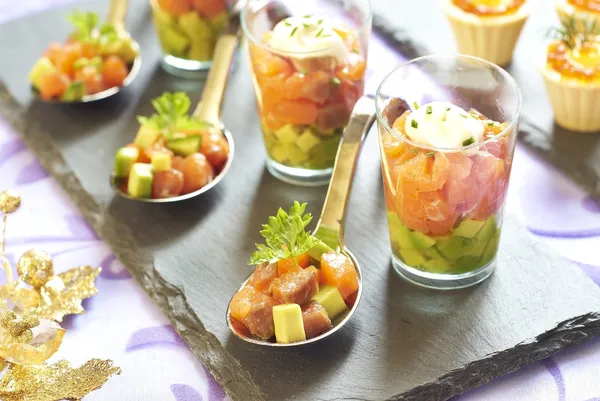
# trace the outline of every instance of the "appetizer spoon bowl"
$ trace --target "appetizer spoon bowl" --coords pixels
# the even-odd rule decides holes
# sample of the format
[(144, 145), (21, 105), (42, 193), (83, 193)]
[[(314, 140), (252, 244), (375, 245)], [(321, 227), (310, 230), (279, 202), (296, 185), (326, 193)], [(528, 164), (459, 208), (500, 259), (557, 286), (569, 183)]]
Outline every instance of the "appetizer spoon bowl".
[[(333, 322), (334, 326), (328, 331), (316, 337), (299, 342), (289, 343), (279, 343), (259, 340), (250, 336), (236, 325), (232, 320), (230, 307), (233, 295), (229, 303), (226, 314), (227, 325), (235, 336), (246, 342), (262, 346), (273, 347), (292, 347), (310, 344), (329, 337), (341, 329), (351, 318), (354, 314), (362, 297), (363, 284), (361, 267), (353, 254), (344, 244), (344, 221), (355, 168), (361, 146), (375, 119), (375, 105), (373, 99), (369, 97), (363, 97), (355, 104), (349, 123), (344, 131), (338, 150), (331, 179), (321, 215), (313, 234), (334, 250), (345, 255), (350, 258), (356, 270), (358, 278), (358, 289), (356, 299), (351, 309), (342, 317)], [(239, 289), (243, 288), (251, 277), (251, 274), (241, 285)]]
[(232, 134), (224, 127), (220, 117), (221, 106), (234, 54), (239, 42), (241, 32), (239, 16), (241, 2), (238, 2), (229, 17), (227, 26), (217, 41), (215, 48), (212, 66), (207, 77), (201, 99), (193, 115), (196, 119), (207, 123), (219, 129), (227, 140), (229, 147), (228, 159), (220, 173), (209, 183), (198, 190), (190, 193), (168, 198), (138, 198), (132, 197), (120, 189), (119, 182), (113, 171), (110, 177), (110, 183), (114, 191), (121, 197), (145, 203), (171, 203), (186, 200), (201, 195), (214, 187), (222, 180), (229, 170), (233, 160), (234, 152), (234, 142)]
[[(133, 81), (141, 69), (142, 61), (139, 44), (131, 37), (133, 46), (137, 55), (131, 65), (130, 71), (124, 80), (121, 86), (115, 86), (94, 94), (85, 95), (80, 99), (72, 101), (65, 101), (58, 99), (53, 99), (49, 100), (41, 98), (38, 91), (32, 86), (30, 87), (33, 95), (38, 100), (46, 103), (59, 104), (75, 104), (88, 103), (104, 99), (114, 95), (127, 86)], [(115, 26), (118, 31), (125, 31), (125, 21), (127, 13), (128, 0), (111, 0), (110, 5), (109, 13), (107, 21)]]

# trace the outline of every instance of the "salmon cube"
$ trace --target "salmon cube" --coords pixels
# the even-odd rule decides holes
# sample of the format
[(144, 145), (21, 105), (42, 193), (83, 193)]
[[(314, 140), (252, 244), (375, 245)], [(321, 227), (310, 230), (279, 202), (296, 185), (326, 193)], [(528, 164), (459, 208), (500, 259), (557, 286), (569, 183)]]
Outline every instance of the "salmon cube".
[(295, 303), (301, 306), (310, 301), (313, 296), (318, 292), (319, 287), (316, 268), (312, 266), (299, 271), (292, 271), (282, 275), (273, 282), (273, 297), (281, 303)]
[(277, 276), (278, 271), (276, 262), (272, 264), (264, 263), (256, 266), (255, 270), (252, 276), (249, 281), (249, 284), (259, 291), (267, 294), (271, 294), (272, 290), (272, 285), (273, 281)]
[(323, 283), (338, 288), (345, 301), (348, 297), (358, 290), (359, 286), (357, 273), (352, 261), (351, 261), (346, 255), (339, 253), (332, 252), (321, 255), (321, 279)]
[(332, 328), (332, 324), (324, 307), (313, 301), (311, 301), (302, 308), (302, 315), (305, 333), (307, 339), (319, 336), (321, 334)]
[(257, 291), (254, 287), (246, 286), (237, 293), (233, 298), (230, 305), (231, 316), (243, 324), (253, 336), (266, 340), (274, 336), (274, 328), (272, 308), (278, 304), (273, 298), (261, 292)]

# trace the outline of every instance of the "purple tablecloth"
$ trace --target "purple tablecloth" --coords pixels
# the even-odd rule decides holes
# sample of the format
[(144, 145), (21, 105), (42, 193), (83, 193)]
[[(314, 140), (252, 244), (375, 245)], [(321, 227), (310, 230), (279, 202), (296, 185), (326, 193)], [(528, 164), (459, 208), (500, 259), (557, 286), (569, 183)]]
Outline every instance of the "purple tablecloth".
[[(22, 194), (23, 207), (9, 218), (7, 250), (13, 264), (21, 253), (32, 247), (41, 247), (52, 254), (57, 272), (79, 265), (99, 265), (104, 269), (97, 282), (100, 293), (84, 303), (88, 314), (66, 318), (64, 323), (67, 333), (59, 352), (52, 359), (66, 358), (77, 364), (94, 357), (113, 359), (123, 369), (123, 374), (110, 380), (102, 389), (89, 395), (85, 400), (152, 401), (220, 401), (228, 398), (202, 365), (187, 348), (167, 320), (103, 242), (99, 240), (58, 185), (44, 170), (9, 125), (0, 119), (0, 189), (15, 189)], [(537, 235), (568, 259), (578, 265), (600, 286), (600, 203), (591, 199), (564, 176), (522, 149), (518, 148), (506, 207), (508, 212), (517, 213), (533, 235)], [(456, 398), (462, 400), (515, 400), (600, 401), (600, 339), (584, 344)], [(67, 3), (72, 0), (20, 0), (17, 7), (12, 0), (0, 0), (0, 23), (45, 8)], [(386, 58), (386, 65), (391, 65), (390, 58), (401, 58), (374, 39), (370, 52), (370, 65), (375, 66), (373, 59)], [(385, 71), (370, 69), (368, 73), (370, 87), (376, 84)]]

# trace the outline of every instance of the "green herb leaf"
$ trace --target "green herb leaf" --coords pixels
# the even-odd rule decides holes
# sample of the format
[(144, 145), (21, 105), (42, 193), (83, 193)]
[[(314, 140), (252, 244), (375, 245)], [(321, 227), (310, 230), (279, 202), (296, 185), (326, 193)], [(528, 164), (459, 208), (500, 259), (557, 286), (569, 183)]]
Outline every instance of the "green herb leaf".
[(72, 36), (77, 39), (83, 41), (87, 41), (92, 39), (92, 35), (94, 30), (99, 22), (99, 17), (97, 13), (91, 12), (82, 12), (75, 10), (67, 16), (67, 20), (75, 27), (75, 31), (72, 34)]
[(427, 157), (431, 157), (435, 155), (435, 152), (429, 152), (428, 154), (427, 152), (425, 156)]
[(427, 106), (426, 110), (426, 114), (432, 114), (432, 106)]
[(475, 141), (473, 137), (470, 137), (470, 138), (464, 141), (463, 141), (462, 145), (464, 146), (468, 146), (474, 143), (475, 143)]
[(450, 107), (446, 107), (446, 111), (450, 111), (452, 109)]
[(303, 18), (311, 18), (311, 15), (304, 15)]
[(460, 113), (461, 117), (466, 118), (470, 117), (466, 114), (461, 114)]
[(323, 19), (320, 19), (317, 23), (317, 25), (321, 25), (323, 23)]
[(333, 77), (331, 81), (334, 86), (339, 86), (341, 84), (341, 80), (337, 77)]
[(293, 37), (296, 32), (298, 28), (297, 26), (295, 27), (294, 27), (290, 34), (290, 37)]
[(414, 110), (418, 110), (419, 109), (419, 105), (418, 102), (414, 101), (413, 104), (413, 106)]
[(487, 123), (488, 127), (489, 125), (490, 127), (495, 125), (495, 122), (491, 121)]
[(304, 28), (308, 28), (312, 25), (305, 23), (302, 24)]
[(293, 25), (289, 22), (290, 21), (285, 20), (284, 21), (284, 25), (289, 26)]
[(175, 93), (165, 92), (160, 97), (153, 99), (152, 104), (157, 113), (149, 117), (138, 116), (138, 121), (143, 125), (149, 125), (162, 132), (163, 135), (169, 136), (181, 130), (192, 129), (206, 129), (210, 127), (210, 124), (198, 120), (188, 115), (191, 104), (191, 102), (187, 94), (180, 92)]
[(412, 151), (416, 156), (419, 152), (420, 151), (416, 148), (411, 148)]
[(417, 121), (413, 119), (412, 121), (411, 119), (411, 127), (417, 129), (418, 127), (418, 123)]
[(320, 37), (322, 34), (324, 30), (324, 28), (322, 28), (317, 32), (316, 37)]
[(301, 204), (295, 201), (288, 213), (280, 208), (275, 216), (269, 217), (268, 223), (264, 225), (260, 233), (265, 239), (265, 244), (256, 244), (257, 250), (252, 254), (248, 264), (253, 265), (264, 263), (273, 263), (277, 261), (300, 256), (318, 244), (321, 241), (306, 231), (306, 227), (312, 219), (312, 215), (309, 213), (305, 214), (306, 203)]

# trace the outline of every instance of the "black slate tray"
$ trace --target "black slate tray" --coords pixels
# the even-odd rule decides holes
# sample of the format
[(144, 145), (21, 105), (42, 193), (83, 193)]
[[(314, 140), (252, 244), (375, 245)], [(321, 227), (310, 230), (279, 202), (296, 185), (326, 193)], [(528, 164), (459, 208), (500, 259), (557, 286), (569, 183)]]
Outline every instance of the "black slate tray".
[[(438, 293), (415, 288), (401, 281), (391, 269), (376, 138), (372, 132), (362, 153), (349, 206), (347, 242), (364, 268), (364, 297), (353, 321), (338, 334), (324, 342), (294, 350), (272, 350), (249, 346), (230, 335), (224, 320), (229, 297), (249, 272), (245, 262), (259, 236), (260, 224), (280, 206), (288, 206), (293, 200), (308, 201), (310, 211), (318, 214), (326, 189), (294, 187), (275, 180), (264, 170), (264, 152), (245, 58), (239, 58), (224, 105), (224, 120), (236, 139), (236, 158), (226, 179), (204, 197), (180, 204), (164, 205), (140, 204), (113, 197), (107, 180), (116, 148), (130, 141), (136, 128), (134, 115), (150, 113), (149, 100), (166, 90), (186, 90), (197, 100), (202, 84), (170, 78), (157, 65), (158, 52), (145, 2), (133, 1), (128, 25), (144, 50), (144, 66), (134, 84), (117, 97), (94, 105), (58, 107), (30, 102), (25, 73), (50, 40), (61, 40), (69, 28), (63, 23), (64, 8), (0, 26), (0, 75), (17, 101), (0, 87), (0, 113), (14, 124), (48, 170), (62, 184), (87, 219), (167, 315), (188, 344), (235, 401), (357, 399), (444, 400), (600, 333), (600, 290), (579, 270), (530, 237), (510, 215), (506, 220), (497, 273), (482, 286), (452, 293)], [(107, 4), (95, 0), (78, 6), (101, 11)], [(8, 43), (6, 38), (19, 38), (19, 48)]]
[[(600, 132), (595, 134), (570, 132), (556, 125), (553, 120), (552, 111), (545, 90), (544, 83), (536, 67), (541, 57), (543, 49), (544, 32), (551, 26), (558, 26), (558, 19), (554, 7), (554, 1), (546, 0), (534, 0), (537, 4), (523, 31), (511, 64), (505, 67), (521, 87), (523, 96), (523, 105), (519, 139), (521, 143), (563, 172), (594, 197), (600, 200)], [(451, 29), (439, 5), (439, 0), (421, 0), (417, 3), (410, 0), (373, 0), (375, 15), (373, 23), (376, 30), (387, 39), (388, 44), (409, 58), (413, 58), (433, 53), (451, 53), (457, 51)]]

